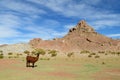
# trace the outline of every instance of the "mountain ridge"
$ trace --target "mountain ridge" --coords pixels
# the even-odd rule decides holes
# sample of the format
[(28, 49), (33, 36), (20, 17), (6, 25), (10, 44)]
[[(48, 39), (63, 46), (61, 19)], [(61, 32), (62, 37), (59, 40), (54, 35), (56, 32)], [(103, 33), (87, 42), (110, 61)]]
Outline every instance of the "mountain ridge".
[(70, 29), (67, 35), (66, 35), (62, 38), (56, 38), (52, 40), (43, 40), (39, 38), (35, 38), (31, 40), (30, 40), (29, 44), (33, 46), (35, 48), (53, 49), (64, 52), (78, 51), (83, 50), (89, 50), (93, 51), (106, 50), (120, 50), (120, 46), (118, 45), (120, 42), (120, 41), (114, 40), (98, 33), (90, 26), (87, 24), (85, 20), (81, 20), (76, 26)]

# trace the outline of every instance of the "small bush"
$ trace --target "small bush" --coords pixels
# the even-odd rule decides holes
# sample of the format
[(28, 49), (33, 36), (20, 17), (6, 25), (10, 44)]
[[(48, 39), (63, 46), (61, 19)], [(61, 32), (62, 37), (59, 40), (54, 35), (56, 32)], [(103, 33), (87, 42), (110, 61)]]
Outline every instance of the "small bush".
[(57, 51), (55, 50), (51, 50), (47, 53), (52, 55), (50, 56), (53, 57), (57, 56)]
[(120, 52), (115, 53), (119, 56), (120, 54)]
[(80, 52), (82, 54), (87, 53), (91, 53), (89, 51), (85, 50), (84, 50)]
[(106, 52), (105, 55), (108, 55)]
[(38, 54), (45, 55), (46, 53), (44, 49), (36, 49), (35, 52), (35, 54)]
[(0, 57), (0, 59), (4, 58), (4, 56), (1, 52)]
[(88, 57), (92, 57), (92, 55), (88, 55)]
[(8, 55), (13, 55), (13, 53), (11, 52), (9, 52)]
[(98, 55), (96, 55), (95, 58), (100, 58), (100, 56)]
[(68, 57), (72, 57), (74, 54), (74, 52), (71, 52), (67, 54)]
[(27, 50), (24, 51), (25, 54), (29, 54), (31, 52)]
[(10, 58), (14, 58), (11, 56), (7, 57)]
[(91, 55), (96, 55), (96, 53), (91, 53)]
[(106, 52), (104, 51), (98, 51), (98, 53), (104, 54)]
[(51, 57), (53, 57), (57, 56), (57, 53), (53, 53), (52, 52)]
[(113, 52), (109, 52), (113, 55), (117, 54), (114, 52)]
[(102, 62), (103, 66), (105, 63), (106, 62)]
[(0, 50), (0, 54), (3, 54), (3, 52), (4, 51)]
[(14, 58), (20, 58), (18, 56), (14, 56)]

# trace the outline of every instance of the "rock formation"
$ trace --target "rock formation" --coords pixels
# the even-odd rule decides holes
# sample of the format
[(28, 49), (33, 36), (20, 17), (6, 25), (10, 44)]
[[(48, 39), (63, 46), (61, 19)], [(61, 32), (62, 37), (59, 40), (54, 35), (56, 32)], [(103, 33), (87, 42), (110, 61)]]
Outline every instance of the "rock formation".
[(30, 44), (35, 48), (53, 49), (55, 49), (59, 51), (66, 52), (74, 51), (76, 52), (81, 50), (85, 50), (98, 51), (104, 50), (108, 51), (109, 49), (109, 51), (113, 50), (111, 51), (116, 50), (120, 50), (118, 47), (118, 43), (120, 42), (119, 40), (114, 40), (98, 33), (90, 26), (83, 20), (81, 21), (74, 27), (70, 29), (67, 35), (66, 35), (62, 38), (60, 38), (52, 40), (43, 40), (39, 38), (36, 38), (32, 40), (30, 40), (29, 44)]

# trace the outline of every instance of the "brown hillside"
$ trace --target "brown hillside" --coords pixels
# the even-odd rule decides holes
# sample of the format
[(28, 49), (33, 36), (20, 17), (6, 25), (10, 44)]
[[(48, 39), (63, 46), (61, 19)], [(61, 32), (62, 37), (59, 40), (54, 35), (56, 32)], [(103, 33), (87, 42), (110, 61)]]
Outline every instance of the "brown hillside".
[(69, 52), (73, 51), (76, 52), (82, 50), (98, 51), (108, 50), (110, 51), (114, 51), (118, 50), (116, 51), (120, 50), (120, 41), (118, 40), (114, 40), (112, 39), (97, 33), (93, 28), (88, 25), (87, 24), (83, 19), (82, 21), (81, 21), (74, 27), (70, 29), (67, 35), (66, 35), (62, 38), (60, 38), (52, 40), (43, 40), (39, 38), (35, 38), (32, 40), (30, 40), (29, 44), (33, 46), (35, 48), (53, 49), (55, 49), (59, 51), (65, 52)]

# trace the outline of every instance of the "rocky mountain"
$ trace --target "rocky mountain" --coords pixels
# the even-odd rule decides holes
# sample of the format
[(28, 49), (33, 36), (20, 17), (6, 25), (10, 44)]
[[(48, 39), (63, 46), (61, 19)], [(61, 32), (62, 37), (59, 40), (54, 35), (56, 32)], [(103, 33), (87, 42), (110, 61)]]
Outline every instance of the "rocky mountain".
[(29, 44), (33, 46), (35, 48), (51, 49), (53, 49), (64, 52), (68, 52), (75, 51), (75, 52), (83, 50), (98, 51), (114, 51), (118, 50), (116, 51), (120, 50), (120, 40), (114, 40), (98, 33), (90, 26), (83, 20), (79, 22), (78, 23), (75, 27), (74, 27), (70, 29), (67, 35), (66, 35), (62, 38), (56, 38), (52, 40), (43, 40), (39, 38), (35, 38), (32, 40), (30, 40)]

